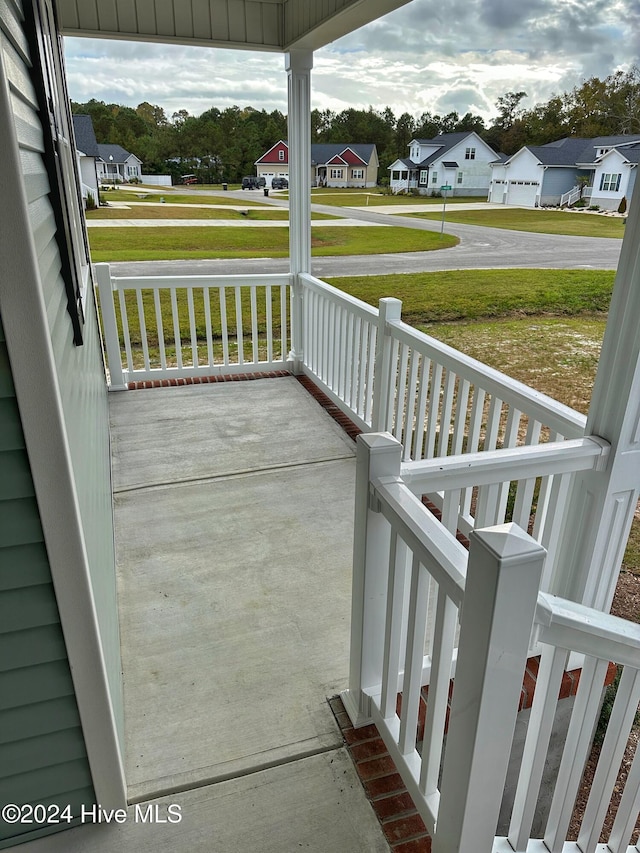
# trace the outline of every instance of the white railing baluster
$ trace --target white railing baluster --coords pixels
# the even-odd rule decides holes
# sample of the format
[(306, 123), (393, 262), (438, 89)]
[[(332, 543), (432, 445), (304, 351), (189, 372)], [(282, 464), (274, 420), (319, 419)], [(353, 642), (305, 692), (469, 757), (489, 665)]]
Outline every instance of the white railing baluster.
[(416, 414), (416, 422), (414, 434), (413, 457), (414, 460), (421, 460), (425, 454), (426, 428), (426, 410), (428, 397), (429, 379), (431, 364), (430, 359), (423, 355), (420, 356), (419, 383), (419, 389)]
[(176, 287), (170, 288), (170, 292), (172, 315), (172, 319), (176, 357), (176, 362), (179, 369), (183, 368), (182, 349), (182, 343), (181, 339), (179, 315), (177, 300)]
[(244, 344), (243, 321), (243, 314), (241, 292), (240, 286), (236, 286), (234, 289), (235, 295), (235, 315), (236, 334), (238, 358), (237, 364), (244, 365)]
[(226, 290), (223, 286), (219, 293), (219, 299), (221, 323), (221, 332), (223, 351), (223, 365), (228, 366), (230, 362), (229, 349), (228, 321), (227, 316)]
[(208, 287), (203, 287), (203, 305), (205, 317), (206, 331), (207, 357), (207, 362), (210, 367), (214, 366), (215, 360), (213, 340), (212, 329), (212, 324), (210, 295), (210, 291)]
[(387, 601), (381, 699), (381, 712), (385, 718), (391, 717), (396, 711), (397, 696), (399, 689), (399, 679), (402, 636), (405, 586), (408, 550), (405, 543), (398, 539), (397, 532), (392, 529), (390, 539), (389, 566), (389, 575), (387, 589)]
[(469, 395), (470, 391), (470, 383), (467, 379), (459, 378), (458, 387), (458, 395), (456, 403), (456, 409), (454, 425), (454, 431), (451, 452), (453, 456), (463, 452), (465, 435), (465, 427), (467, 420)]
[[(528, 528), (535, 488), (535, 478), (518, 482), (513, 514), (513, 520), (525, 529), (529, 529)], [(537, 444), (541, 433), (541, 425), (538, 421), (530, 420), (527, 429), (525, 444), (530, 445)]]
[(415, 443), (415, 435), (417, 431), (416, 416), (415, 418), (418, 374), (420, 355), (414, 350), (410, 352), (410, 358), (405, 419), (404, 436), (403, 459), (407, 460), (411, 459), (413, 450)]
[(143, 361), (145, 370), (150, 370), (149, 351), (147, 333), (145, 314), (144, 309), (142, 291), (138, 290), (136, 293), (138, 314), (138, 322), (141, 339), (141, 343), (143, 354)]
[[(608, 843), (608, 847), (611, 853), (627, 853), (627, 846), (634, 830), (640, 811), (640, 748), (637, 747), (632, 764), (627, 776), (625, 787), (616, 815)], [(636, 851), (640, 850), (640, 838), (632, 850)]]
[(367, 424), (371, 424), (373, 417), (373, 407), (375, 380), (375, 356), (377, 344), (377, 338), (378, 330), (375, 324), (367, 322), (368, 331), (367, 362), (367, 376), (366, 381), (367, 393), (365, 406), (363, 408), (363, 413), (364, 419)]
[(343, 398), (349, 407), (353, 409), (353, 398), (352, 365), (355, 357), (354, 352), (354, 326), (356, 319), (352, 312), (346, 312), (347, 319), (346, 336), (346, 355), (344, 368), (345, 376), (344, 396)]
[(440, 398), (442, 382), (443, 368), (441, 364), (432, 363), (430, 390), (427, 408), (427, 421), (425, 458), (433, 458), (435, 453), (438, 425), (439, 427), (438, 419), (440, 404)]
[(595, 775), (593, 779), (578, 838), (578, 846), (587, 853), (595, 851), (609, 806), (613, 789), (617, 779), (622, 759), (628, 743), (630, 731), (634, 721), (640, 700), (640, 671), (625, 667), (619, 682), (605, 737), (603, 742)]
[[(267, 361), (271, 363), (274, 359), (273, 340), (273, 301), (272, 290), (271, 285), (267, 285), (265, 289), (265, 307), (266, 329)], [(282, 351), (284, 352), (284, 347)]]
[(526, 853), (534, 817), (550, 740), (557, 710), (557, 698), (569, 655), (566, 650), (545, 646), (542, 652), (536, 684), (534, 699), (526, 737), (508, 834), (509, 841), (515, 853)]
[(164, 333), (160, 295), (159, 291), (157, 289), (153, 291), (154, 299), (154, 305), (158, 342), (160, 366), (162, 370), (166, 370), (167, 364), (164, 337)]
[(408, 622), (401, 717), (398, 746), (402, 755), (406, 755), (415, 751), (421, 688), (422, 667), (427, 628), (427, 614), (429, 602), (429, 575), (415, 554), (412, 561)]
[(118, 293), (121, 318), (127, 365), (129, 376), (134, 372), (134, 367), (130, 335), (126, 302), (124, 293), (121, 289)]
[(440, 418), (440, 425), (437, 456), (443, 456), (449, 455), (449, 443), (451, 422), (456, 376), (451, 370), (447, 370), (445, 379), (443, 395)]
[(252, 358), (253, 364), (257, 364), (259, 361), (259, 347), (258, 330), (257, 307), (257, 295), (256, 290), (253, 286), (250, 291), (251, 326), (252, 348)]
[(407, 378), (409, 355), (409, 349), (405, 346), (400, 346), (397, 363), (398, 367), (397, 386), (393, 416), (393, 428), (392, 433), (399, 442), (403, 444), (405, 428), (405, 415), (407, 402), (406, 398), (407, 388)]
[(198, 365), (198, 354), (197, 333), (195, 319), (194, 301), (193, 288), (187, 288), (187, 296), (190, 336), (192, 356), (192, 365), (196, 368)]
[(438, 785), (448, 709), (449, 691), (453, 660), (458, 611), (451, 599), (443, 591), (438, 590), (430, 677), (427, 701), (420, 781), (420, 788), (423, 794), (428, 797), (436, 793)]
[(569, 825), (585, 762), (590, 751), (594, 728), (600, 709), (603, 682), (608, 668), (608, 661), (588, 659), (583, 667), (577, 694), (557, 779), (544, 837), (544, 841), (551, 853), (561, 853)]

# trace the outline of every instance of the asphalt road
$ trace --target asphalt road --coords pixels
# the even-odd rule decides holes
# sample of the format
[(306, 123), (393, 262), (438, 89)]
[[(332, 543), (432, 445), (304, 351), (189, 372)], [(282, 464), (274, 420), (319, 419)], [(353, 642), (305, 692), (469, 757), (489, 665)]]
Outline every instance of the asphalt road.
[[(622, 240), (542, 234), (448, 223), (444, 226), (447, 232), (460, 237), (460, 245), (437, 251), (381, 254), (362, 256), (332, 256), (312, 258), (312, 273), (319, 277), (371, 275), (464, 269), (522, 268), (583, 269), (613, 269), (617, 267)], [(289, 272), (289, 258), (257, 258), (253, 259), (120, 262), (111, 265), (115, 275), (214, 275)], [(417, 230), (440, 232), (440, 222), (378, 213), (362, 208), (347, 208), (313, 204), (314, 211)], [(288, 207), (287, 200), (260, 196), (260, 202), (279, 207)], [(247, 200), (253, 197), (240, 191), (226, 193), (225, 197), (236, 196)]]

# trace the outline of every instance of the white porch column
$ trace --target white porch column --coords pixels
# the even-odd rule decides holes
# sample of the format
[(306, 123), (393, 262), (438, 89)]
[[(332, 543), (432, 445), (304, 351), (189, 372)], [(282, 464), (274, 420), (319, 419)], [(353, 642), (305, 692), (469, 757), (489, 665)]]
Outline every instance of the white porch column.
[(311, 126), (310, 79), (313, 62), (313, 52), (308, 50), (295, 50), (285, 55), (285, 65), (288, 77), (288, 140), (289, 172), (289, 219), (290, 271), (293, 277), (291, 315), (291, 350), (290, 357), (295, 374), (300, 372), (303, 359), (302, 322), (302, 288), (297, 277), (301, 273), (309, 273), (311, 269), (311, 228), (310, 224), (311, 208), (310, 178), (311, 162)]
[(586, 435), (600, 435), (612, 444), (606, 472), (589, 471), (577, 474), (569, 500), (564, 534), (557, 560), (558, 572), (551, 591), (600, 610), (609, 611), (640, 489), (640, 191), (632, 199), (607, 325), (586, 428)]

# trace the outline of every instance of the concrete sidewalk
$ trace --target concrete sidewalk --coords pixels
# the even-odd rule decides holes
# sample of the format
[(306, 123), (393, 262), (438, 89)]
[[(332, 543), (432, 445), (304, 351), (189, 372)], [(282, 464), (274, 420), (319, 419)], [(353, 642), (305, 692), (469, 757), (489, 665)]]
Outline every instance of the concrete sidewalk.
[(110, 395), (112, 431), (120, 621), (125, 695), (126, 771), (130, 803), (154, 801), (165, 818), (169, 804), (181, 806), (181, 823), (150, 825), (138, 822), (133, 805), (123, 826), (84, 826), (47, 841), (46, 851), (101, 853), (115, 850), (156, 853), (238, 853), (307, 850), (329, 853), (382, 853), (389, 849), (346, 751), (327, 699), (346, 687), (348, 671), (355, 460), (355, 445), (294, 377), (121, 392)]

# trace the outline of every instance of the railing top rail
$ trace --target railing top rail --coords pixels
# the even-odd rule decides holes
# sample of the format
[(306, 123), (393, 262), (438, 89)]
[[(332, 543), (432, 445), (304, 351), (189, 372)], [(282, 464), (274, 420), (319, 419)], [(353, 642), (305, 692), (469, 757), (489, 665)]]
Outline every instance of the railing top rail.
[(371, 306), (361, 300), (356, 298), (309, 274), (305, 273), (299, 275), (299, 279), (303, 282), (304, 286), (319, 293), (323, 293), (329, 295), (336, 301), (348, 306), (353, 310), (363, 316), (365, 316), (372, 321), (376, 321), (378, 317), (378, 309)]
[(501, 399), (506, 400), (530, 416), (533, 416), (543, 424), (568, 438), (580, 438), (584, 433), (586, 420), (585, 416), (549, 397), (457, 350), (415, 329), (402, 321), (390, 320), (387, 325), (391, 332), (399, 341), (431, 358), (435, 359), (446, 368), (456, 373), (463, 373), (468, 380)]
[(540, 629), (539, 639), (544, 643), (569, 650), (640, 669), (640, 625), (629, 621), (541, 591), (539, 595), (535, 620)]
[(497, 483), (590, 469), (601, 470), (609, 456), (610, 445), (602, 439), (593, 436), (577, 439), (470, 453), (402, 463), (401, 476), (406, 485), (414, 492), (449, 490)]
[(112, 286), (114, 290), (129, 290), (179, 288), (194, 288), (211, 287), (215, 288), (240, 286), (249, 287), (258, 287), (267, 285), (276, 286), (288, 286), (291, 282), (291, 275), (284, 273), (279, 274), (223, 275), (147, 276), (111, 276)]
[(406, 486), (401, 480), (395, 477), (382, 477), (371, 482), (372, 497), (378, 501), (381, 512), (398, 532), (420, 562), (424, 565), (435, 580), (459, 608), (463, 603), (468, 551), (424, 506), (421, 502)]

